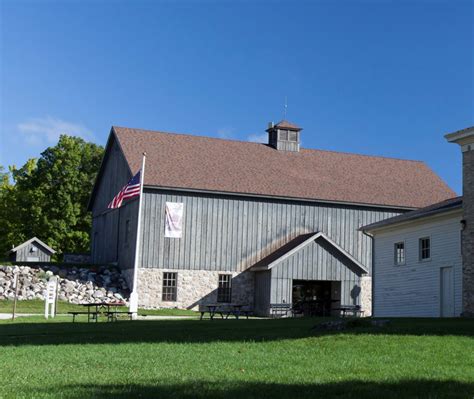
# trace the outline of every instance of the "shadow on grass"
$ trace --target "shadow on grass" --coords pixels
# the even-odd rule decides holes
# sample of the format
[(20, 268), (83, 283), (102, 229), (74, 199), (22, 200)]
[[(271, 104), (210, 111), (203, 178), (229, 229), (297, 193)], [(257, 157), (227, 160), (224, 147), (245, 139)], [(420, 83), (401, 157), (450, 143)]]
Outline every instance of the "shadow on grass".
[(376, 327), (368, 326), (368, 322), (356, 323), (354, 327), (341, 331), (319, 331), (315, 326), (325, 320), (321, 318), (300, 318), (302, 319), (248, 320), (171, 320), (149, 321), (121, 321), (112, 323), (28, 322), (23, 323), (19, 320), (13, 323), (0, 324), (0, 346), (78, 344), (156, 343), (160, 342), (181, 343), (191, 343), (253, 341), (259, 342), (322, 336), (337, 334), (368, 334), (445, 336), (449, 335), (474, 337), (474, 319), (394, 319), (387, 327)]
[[(187, 399), (204, 398), (211, 399), (234, 398), (245, 398), (254, 399), (269, 398), (273, 399), (284, 398), (301, 399), (312, 398), (382, 398), (386, 399), (413, 398), (471, 398), (474, 394), (474, 383), (465, 383), (453, 381), (405, 380), (394, 382), (366, 382), (354, 380), (334, 383), (308, 384), (286, 384), (251, 382), (233, 382), (225, 381), (217, 382), (203, 381), (170, 385), (96, 385), (83, 384), (60, 387), (61, 394), (65, 397), (74, 399), (91, 398), (103, 399), (132, 398), (178, 398)], [(53, 388), (46, 388), (41, 392), (35, 390), (34, 394), (44, 393), (53, 395), (57, 393)]]

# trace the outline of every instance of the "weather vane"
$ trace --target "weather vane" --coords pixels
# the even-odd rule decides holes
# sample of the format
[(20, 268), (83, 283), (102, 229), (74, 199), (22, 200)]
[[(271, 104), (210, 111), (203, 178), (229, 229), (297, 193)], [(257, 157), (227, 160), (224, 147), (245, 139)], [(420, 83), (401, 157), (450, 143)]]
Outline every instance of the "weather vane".
[(287, 96), (285, 96), (284, 111), (284, 118), (286, 121), (287, 114), (287, 110), (288, 106), (287, 101)]

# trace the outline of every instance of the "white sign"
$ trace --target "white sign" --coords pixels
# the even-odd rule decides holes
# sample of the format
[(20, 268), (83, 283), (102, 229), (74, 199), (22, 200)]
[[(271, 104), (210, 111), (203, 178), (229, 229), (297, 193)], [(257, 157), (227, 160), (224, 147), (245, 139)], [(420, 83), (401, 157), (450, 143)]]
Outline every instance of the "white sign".
[(183, 203), (166, 202), (165, 207), (165, 237), (172, 238), (182, 238), (182, 230), (183, 208)]
[(57, 277), (52, 276), (49, 280), (46, 286), (45, 297), (45, 318), (48, 319), (48, 314), (49, 316), (50, 314), (53, 319), (55, 315), (55, 307), (57, 288), (57, 286), (58, 282)]

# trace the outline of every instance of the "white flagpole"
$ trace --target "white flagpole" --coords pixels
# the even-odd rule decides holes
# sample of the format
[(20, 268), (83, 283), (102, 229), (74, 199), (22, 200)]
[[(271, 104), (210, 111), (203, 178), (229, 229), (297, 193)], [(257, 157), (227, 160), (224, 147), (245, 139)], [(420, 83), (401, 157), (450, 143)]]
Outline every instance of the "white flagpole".
[(135, 252), (134, 263), (133, 278), (132, 291), (130, 295), (130, 304), (129, 311), (132, 312), (132, 318), (135, 319), (137, 318), (138, 306), (138, 293), (137, 289), (138, 283), (139, 253), (140, 248), (141, 224), (141, 212), (143, 196), (143, 190), (145, 171), (146, 152), (143, 152), (142, 167), (140, 173), (140, 189), (138, 209), (137, 231), (136, 238)]

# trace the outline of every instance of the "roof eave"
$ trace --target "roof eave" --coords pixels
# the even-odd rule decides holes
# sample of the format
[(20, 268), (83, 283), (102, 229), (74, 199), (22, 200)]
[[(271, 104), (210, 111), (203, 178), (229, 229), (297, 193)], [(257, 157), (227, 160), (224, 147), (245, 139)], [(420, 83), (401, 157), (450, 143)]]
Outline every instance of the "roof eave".
[(425, 218), (427, 219), (438, 216), (447, 216), (458, 213), (462, 210), (462, 204), (460, 205), (454, 206), (448, 209), (436, 210), (429, 212), (424, 213), (408, 218), (410, 219), (396, 220), (390, 223), (390, 219), (386, 219), (386, 220), (362, 227), (357, 230), (361, 231), (371, 233), (382, 230), (389, 229), (396, 227), (407, 225)]

